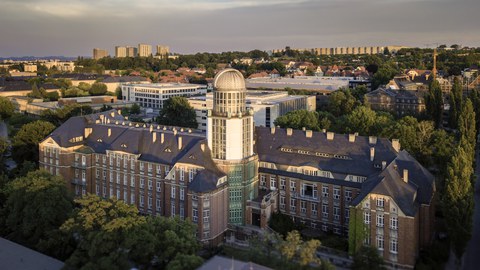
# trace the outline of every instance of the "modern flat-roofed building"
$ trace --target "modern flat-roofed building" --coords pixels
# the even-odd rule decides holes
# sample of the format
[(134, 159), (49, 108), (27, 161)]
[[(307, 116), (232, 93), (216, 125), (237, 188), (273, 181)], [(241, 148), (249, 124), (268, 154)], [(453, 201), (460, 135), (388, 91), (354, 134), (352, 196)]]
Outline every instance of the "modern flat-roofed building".
[(164, 56), (169, 54), (170, 53), (169, 46), (161, 45), (157, 45), (156, 48), (156, 55), (160, 56)]
[(116, 58), (120, 58), (127, 57), (127, 47), (123, 46), (116, 46), (115, 49), (115, 56)]
[(138, 56), (143, 57), (148, 57), (152, 55), (152, 46), (147, 44), (138, 44)]
[(24, 71), (27, 72), (37, 72), (37, 65), (35, 64), (24, 64)]
[(104, 49), (96, 48), (94, 48), (93, 51), (93, 59), (97, 60), (108, 56), (108, 51)]
[(171, 97), (176, 96), (190, 97), (195, 95), (206, 94), (207, 90), (207, 85), (179, 83), (153, 83), (151, 84), (126, 84), (121, 86), (123, 99), (124, 100), (132, 101), (137, 103), (144, 108), (150, 108), (157, 111), (163, 108), (163, 103)]
[[(288, 91), (268, 91), (246, 90), (246, 106), (252, 110), (254, 115), (254, 120), (255, 126), (263, 126), (270, 127), (274, 125), (274, 121), (279, 117), (291, 111), (298, 110), (302, 110), (315, 111), (316, 107), (316, 97), (312, 95), (288, 95)], [(190, 104), (195, 110), (197, 116), (198, 128), (204, 132), (207, 132), (207, 112), (213, 108), (213, 96), (212, 92), (205, 95), (190, 97), (188, 100)]]
[(126, 48), (127, 52), (127, 57), (136, 57), (138, 54), (138, 48), (136, 47), (131, 46), (127, 46)]
[(90, 193), (106, 198), (114, 197), (136, 206), (141, 213), (188, 219), (197, 225), (197, 239), (203, 243), (213, 245), (221, 243), (227, 233), (231, 238), (240, 226), (249, 225), (265, 228), (272, 213), (279, 211), (310, 228), (357, 238), (356, 232), (348, 232), (348, 224), (353, 219), (368, 232), (359, 236), (365, 243), (376, 247), (387, 263), (394, 267), (413, 268), (420, 249), (428, 245), (433, 234), (435, 183), (432, 175), (400, 146), (399, 141), (369, 136), (262, 127), (253, 127), (253, 110), (247, 108), (245, 83), (241, 72), (226, 68), (214, 78), (213, 107), (207, 114), (207, 133), (181, 128), (130, 122), (115, 110), (96, 114), (71, 118), (40, 143), (40, 167), (64, 178), (67, 186), (79, 196)]

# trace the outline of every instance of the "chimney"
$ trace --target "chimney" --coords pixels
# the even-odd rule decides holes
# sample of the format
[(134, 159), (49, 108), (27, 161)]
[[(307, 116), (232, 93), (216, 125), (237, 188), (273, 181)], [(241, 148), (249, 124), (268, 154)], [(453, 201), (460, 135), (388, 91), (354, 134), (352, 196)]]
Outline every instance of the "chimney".
[(270, 128), (271, 134), (275, 134), (275, 127), (272, 127)]
[(306, 128), (304, 127), (302, 127), (302, 131), (306, 131)]
[(100, 117), (100, 120), (103, 125), (104, 123), (105, 117), (102, 113), (99, 117)]
[(356, 138), (355, 134), (349, 134), (349, 142), (355, 142), (355, 138)]
[(86, 138), (90, 137), (89, 136), (92, 132), (92, 128), (85, 128), (84, 131), (84, 137)]
[(115, 116), (115, 112), (113, 111), (110, 113), (111, 117), (114, 117)]
[(205, 153), (205, 145), (203, 142), (200, 146), (203, 153), (204, 151)]
[(332, 132), (328, 132), (326, 133), (327, 135), (327, 140), (333, 140), (334, 138), (334, 133)]
[(164, 133), (161, 133), (161, 136), (160, 141), (162, 145), (164, 142)]
[(382, 169), (383, 171), (386, 167), (386, 161), (382, 161)]
[(188, 133), (192, 133), (192, 129), (188, 129)]
[(401, 146), (399, 140), (400, 139), (392, 139), (392, 149), (393, 147), (395, 151), (398, 152), (400, 151)]
[(374, 160), (375, 152), (375, 148), (374, 147), (370, 147), (370, 160), (373, 161)]
[(377, 137), (375, 136), (369, 136), (369, 144), (374, 145), (377, 143)]
[(405, 169), (403, 171), (403, 181), (406, 183), (408, 183), (409, 179), (408, 178), (408, 171), (409, 170)]
[(120, 116), (121, 114), (121, 110), (119, 109), (118, 108), (117, 112)]
[(152, 134), (152, 142), (155, 143), (157, 139), (157, 134), (158, 133), (154, 132)]
[(178, 138), (178, 150), (181, 150), (182, 148), (182, 138), (180, 135)]
[(173, 132), (174, 136), (177, 135), (177, 129), (175, 128), (173, 128)]
[(153, 124), (151, 124), (149, 130), (151, 134), (153, 131)]
[(112, 136), (111, 135), (111, 128), (109, 128), (108, 131), (108, 137)]
[(286, 129), (287, 135), (287, 136), (291, 136), (293, 132), (293, 129), (292, 128), (288, 128)]
[(326, 133), (327, 132), (326, 129), (322, 129), (322, 133)]
[(312, 130), (306, 130), (305, 132), (306, 138), (312, 138), (313, 133)]

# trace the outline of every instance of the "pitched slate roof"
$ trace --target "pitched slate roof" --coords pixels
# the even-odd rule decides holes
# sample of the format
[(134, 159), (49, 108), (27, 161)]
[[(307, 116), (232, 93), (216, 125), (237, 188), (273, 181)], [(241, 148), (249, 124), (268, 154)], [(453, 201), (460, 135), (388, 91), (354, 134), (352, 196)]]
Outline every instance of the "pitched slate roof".
[[(370, 144), (369, 137), (363, 136), (356, 136), (354, 142), (349, 142), (349, 135), (341, 134), (335, 134), (333, 140), (327, 140), (327, 133), (319, 132), (312, 132), (311, 138), (306, 138), (305, 131), (297, 130), (293, 130), (291, 136), (287, 135), (287, 129), (276, 128), (273, 135), (270, 128), (260, 127), (256, 127), (256, 150), (259, 156), (260, 161), (268, 162), (277, 164), (297, 166), (310, 166), (334, 173), (350, 174), (361, 176), (368, 176), (379, 172), (379, 169), (374, 167), (375, 163), (378, 167), (384, 161), (389, 163), (396, 157), (395, 150), (391, 147), (391, 142), (384, 138), (377, 138), (375, 144)], [(371, 146), (375, 148), (374, 160), (370, 162), (370, 150)], [(327, 157), (317, 156), (316, 153), (323, 153), (328, 154), (332, 157)], [(282, 151), (282, 148), (293, 149), (293, 152), (288, 152)], [(334, 158), (334, 155), (349, 157), (346, 159), (338, 158)], [(309, 152), (306, 154), (300, 154), (299, 150)]]
[[(363, 184), (360, 194), (352, 201), (352, 205), (356, 206), (369, 194), (377, 194), (391, 197), (400, 208), (405, 215), (410, 216), (414, 216), (420, 204), (430, 204), (435, 190), (434, 176), (422, 166), (407, 152), (403, 150), (398, 155), (379, 175), (368, 178)], [(403, 174), (404, 169), (408, 171), (408, 181), (404, 181)]]
[[(205, 168), (198, 173), (191, 183), (193, 190), (199, 192), (207, 192), (216, 188), (217, 180), (225, 176), (216, 166), (212, 159), (204, 134), (198, 133), (190, 133), (186, 130), (182, 133), (178, 127), (178, 132), (173, 131), (171, 127), (155, 127), (130, 125), (120, 114), (113, 110), (107, 112), (85, 116), (72, 117), (48, 136), (57, 142), (61, 147), (83, 146), (89, 148), (94, 152), (104, 154), (108, 151), (120, 151), (140, 155), (139, 160), (164, 164), (172, 166), (180, 162), (199, 166)], [(72, 138), (84, 136), (86, 128), (91, 128), (91, 133), (83, 141), (75, 142), (71, 141)], [(103, 115), (103, 120), (99, 117)]]

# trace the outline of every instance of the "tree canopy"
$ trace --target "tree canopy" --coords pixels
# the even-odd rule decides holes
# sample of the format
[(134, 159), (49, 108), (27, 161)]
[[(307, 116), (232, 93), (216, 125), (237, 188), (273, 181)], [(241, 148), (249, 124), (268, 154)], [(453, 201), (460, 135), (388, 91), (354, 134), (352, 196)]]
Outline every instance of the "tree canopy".
[(162, 108), (157, 119), (157, 123), (164, 125), (177, 126), (191, 128), (197, 128), (198, 126), (195, 110), (191, 107), (186, 98), (184, 97), (175, 96), (170, 98), (164, 102), (163, 110)]
[(55, 248), (51, 246), (50, 239), (57, 233), (60, 226), (67, 219), (73, 208), (73, 196), (66, 189), (65, 181), (60, 176), (54, 176), (43, 170), (31, 172), (26, 176), (18, 178), (8, 183), (3, 191), (6, 200), (0, 212), (0, 232), (9, 239), (22, 244), (51, 254), (55, 253)]
[(13, 115), (15, 108), (14, 104), (7, 98), (5, 97), (1, 97), (0, 95), (0, 120), (9, 118)]
[(46, 121), (40, 120), (36, 120), (38, 121), (31, 122), (24, 125), (21, 128), (13, 138), (13, 156), (14, 160), (20, 163), (26, 160), (37, 162), (39, 158), (38, 147), (39, 142), (41, 141), (56, 128), (52, 123)]
[(317, 112), (313, 112), (305, 110), (297, 110), (295, 111), (291, 111), (284, 115), (277, 118), (274, 122), (275, 126), (279, 126), (283, 128), (287, 128), (300, 129), (305, 128), (309, 130), (313, 130), (318, 131), (319, 129), (319, 116)]
[(68, 267), (91, 269), (128, 269), (132, 267), (147, 268), (156, 267), (162, 269), (194, 269), (202, 263), (202, 259), (195, 255), (199, 247), (195, 237), (195, 225), (187, 221), (183, 221), (179, 219), (150, 216), (146, 217), (139, 215), (135, 206), (128, 205), (121, 201), (114, 198), (104, 200), (94, 195), (88, 195), (76, 200), (79, 207), (74, 212), (71, 218), (64, 223), (61, 228), (65, 233), (76, 236), (77, 247), (66, 263)]

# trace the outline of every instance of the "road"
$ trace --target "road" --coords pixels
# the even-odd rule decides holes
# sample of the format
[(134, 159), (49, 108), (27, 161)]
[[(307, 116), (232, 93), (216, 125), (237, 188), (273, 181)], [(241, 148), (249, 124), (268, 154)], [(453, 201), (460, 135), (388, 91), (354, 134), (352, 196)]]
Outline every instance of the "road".
[(475, 172), (476, 176), (476, 182), (474, 190), (474, 194), (475, 206), (473, 220), (473, 226), (472, 237), (468, 245), (464, 256), (463, 267), (464, 270), (470, 270), (479, 269), (480, 265), (480, 162), (479, 151), (477, 151), (477, 155)]

